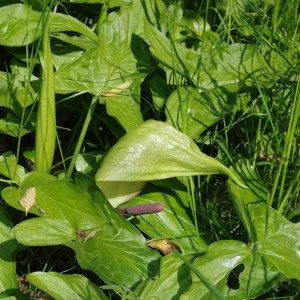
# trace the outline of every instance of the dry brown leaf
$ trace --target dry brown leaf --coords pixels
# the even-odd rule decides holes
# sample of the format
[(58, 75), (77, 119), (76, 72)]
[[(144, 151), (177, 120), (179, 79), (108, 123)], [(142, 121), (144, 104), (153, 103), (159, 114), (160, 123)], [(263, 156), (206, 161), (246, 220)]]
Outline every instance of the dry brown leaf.
[(27, 217), (27, 214), (31, 207), (35, 205), (36, 192), (36, 188), (34, 187), (29, 187), (25, 192), (23, 197), (19, 200), (20, 205), (25, 209), (25, 214)]
[(148, 243), (148, 246), (154, 249), (156, 249), (160, 251), (165, 255), (170, 254), (172, 251), (177, 250), (180, 248), (174, 243), (167, 239), (162, 239), (158, 240), (152, 241)]

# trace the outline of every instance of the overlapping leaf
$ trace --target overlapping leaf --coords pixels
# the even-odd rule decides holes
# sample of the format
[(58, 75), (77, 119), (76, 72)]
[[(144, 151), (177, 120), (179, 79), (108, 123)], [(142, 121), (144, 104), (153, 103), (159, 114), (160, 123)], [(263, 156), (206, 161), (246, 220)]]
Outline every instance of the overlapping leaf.
[[(249, 234), (251, 244), (247, 245), (239, 241), (220, 241), (210, 245), (205, 255), (198, 257), (186, 257), (192, 264), (210, 283), (221, 294), (227, 299), (251, 299), (269, 290), (272, 286), (280, 281), (293, 278), (299, 280), (300, 269), (299, 264), (300, 242), (300, 224), (293, 224), (267, 205), (267, 192), (262, 183), (257, 180), (251, 168), (247, 163), (241, 162), (237, 169), (240, 176), (248, 185), (250, 189), (243, 189), (230, 179), (228, 185), (233, 196), (236, 208)], [(163, 262), (161, 272), (167, 272), (162, 274), (162, 280), (152, 281), (145, 281), (142, 287), (138, 287), (137, 291), (148, 297), (157, 297), (160, 293), (163, 294), (167, 286), (171, 286), (175, 289), (180, 287), (175, 297), (182, 299), (215, 299), (212, 292), (207, 287), (196, 273), (191, 270), (191, 280), (184, 283), (180, 280), (180, 275), (172, 276)], [(185, 276), (189, 278), (189, 272)]]
[[(24, 88), (23, 82), (25, 77), (18, 75), (8, 73), (0, 72), (0, 105), (14, 110), (17, 114), (21, 109), (26, 107), (33, 103), (37, 98), (37, 94), (32, 90)], [(37, 79), (33, 75), (31, 79)]]
[(197, 138), (202, 132), (219, 120), (229, 111), (236, 101), (236, 95), (227, 92), (221, 89), (216, 88), (206, 91), (199, 92), (197, 89), (187, 86), (181, 86), (172, 93), (167, 100), (166, 107), (167, 123), (172, 125), (179, 130), (183, 132), (193, 139)]
[(56, 72), (56, 86), (57, 92), (64, 93), (68, 93), (76, 91), (86, 91), (99, 96), (125, 83), (132, 81), (134, 87), (142, 81), (146, 74), (153, 70), (153, 65), (146, 45), (139, 35), (142, 31), (143, 27), (143, 18), (139, 18), (133, 17), (142, 13), (140, 5), (136, 5), (132, 10), (125, 9), (118, 13), (112, 13), (102, 25), (99, 34), (99, 43), (96, 47), (92, 48), (79, 58), (72, 63)]
[[(222, 293), (228, 299), (247, 299), (255, 297), (270, 289), (275, 284), (282, 280), (293, 278), (299, 280), (300, 268), (299, 262), (300, 244), (300, 224), (293, 224), (268, 205), (267, 200), (267, 192), (262, 183), (258, 181), (250, 165), (245, 162), (240, 162), (238, 169), (238, 173), (249, 186), (247, 190), (241, 188), (230, 180), (228, 184), (231, 193), (234, 199), (235, 206), (249, 234), (250, 240), (249, 246), (237, 241), (223, 241), (210, 245), (207, 253), (203, 256), (195, 260), (193, 264)], [(201, 295), (201, 299), (211, 299), (211, 294), (197, 276), (193, 275), (193, 282), (190, 288), (182, 297), (182, 299), (190, 299)], [(241, 272), (233, 271), (237, 266), (241, 266)], [(233, 287), (229, 282), (230, 275), (234, 282)]]
[[(179, 299), (183, 292), (187, 290), (191, 284), (191, 274), (189, 268), (184, 265), (182, 261), (175, 256), (171, 254), (162, 258), (161, 262), (160, 275), (158, 279), (152, 280), (150, 279), (143, 282), (139, 285), (137, 287), (134, 291), (141, 299), (151, 299), (155, 300), (166, 299)], [(189, 260), (194, 259), (191, 255), (185, 258)], [(198, 299), (197, 297), (194, 299)]]
[(145, 33), (150, 46), (150, 50), (154, 57), (160, 61), (166, 68), (176, 71), (189, 81), (194, 83), (196, 87), (204, 90), (211, 89), (215, 87), (223, 87), (226, 91), (235, 92), (246, 87), (255, 87), (259, 85), (262, 87), (267, 87), (285, 73), (286, 67), (280, 58), (276, 59), (276, 54), (273, 58), (271, 62), (267, 61), (259, 51), (255, 45), (234, 44), (227, 46), (216, 47), (200, 54), (194, 51), (173, 43), (162, 33), (148, 23), (145, 23)]
[[(209, 246), (208, 252), (205, 255), (195, 259), (193, 264), (210, 282), (227, 299), (250, 299), (257, 296), (270, 288), (275, 283), (284, 277), (278, 276), (276, 269), (260, 260), (259, 255), (254, 253), (248, 246), (238, 241), (220, 241)], [(194, 273), (192, 276), (192, 283), (189, 289), (181, 297), (181, 299), (214, 299), (213, 295)], [(242, 272), (231, 273), (237, 266), (241, 267)]]
[[(49, 175), (34, 172), (27, 174), (18, 189), (10, 187), (3, 190), (2, 195), (6, 202), (15, 207), (21, 209), (18, 201), (29, 187), (36, 187), (36, 205), (29, 211), (42, 217), (27, 220), (17, 225), (13, 230), (14, 235), (20, 243), (33, 246), (44, 245), (63, 244), (74, 249), (79, 263), (82, 267), (93, 271), (105, 281), (129, 288), (139, 281), (156, 274), (158, 265), (158, 253), (148, 248), (144, 237), (129, 223), (112, 208), (95, 184), (89, 178), (82, 175), (78, 175), (75, 183), (69, 180), (59, 180)], [(151, 263), (152, 268), (148, 267)]]
[(0, 174), (11, 180), (19, 181), (21, 177), (25, 174), (25, 171), (23, 167), (17, 164), (17, 160), (15, 156), (12, 152), (7, 152), (0, 156)]

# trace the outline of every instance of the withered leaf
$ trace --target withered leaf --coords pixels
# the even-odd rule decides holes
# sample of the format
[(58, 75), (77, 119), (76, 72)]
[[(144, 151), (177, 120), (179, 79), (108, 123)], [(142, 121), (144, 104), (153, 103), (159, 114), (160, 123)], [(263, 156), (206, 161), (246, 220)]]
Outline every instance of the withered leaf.
[(180, 248), (174, 243), (167, 239), (161, 239), (159, 240), (155, 240), (148, 243), (148, 246), (154, 249), (156, 249), (160, 251), (165, 255), (170, 254), (172, 251), (177, 250)]
[(20, 205), (25, 209), (25, 214), (27, 217), (27, 214), (31, 207), (35, 205), (36, 192), (36, 188), (34, 187), (29, 187), (25, 192), (23, 197), (19, 200)]

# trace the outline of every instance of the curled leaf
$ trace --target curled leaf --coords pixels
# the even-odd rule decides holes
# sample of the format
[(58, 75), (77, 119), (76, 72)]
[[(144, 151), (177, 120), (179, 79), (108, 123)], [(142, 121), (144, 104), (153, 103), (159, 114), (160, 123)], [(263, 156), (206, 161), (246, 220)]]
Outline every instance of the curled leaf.
[(125, 90), (129, 88), (131, 86), (132, 82), (132, 80), (128, 80), (130, 81), (127, 81), (117, 86), (117, 87), (110, 90), (106, 92), (101, 94), (101, 96), (110, 97), (115, 96), (121, 93)]
[(23, 197), (19, 200), (20, 205), (25, 209), (25, 214), (27, 217), (27, 214), (31, 207), (35, 205), (36, 201), (35, 202), (36, 192), (36, 188), (34, 187), (29, 187), (25, 192)]
[(83, 243), (85, 244), (90, 238), (95, 237), (96, 233), (96, 230), (94, 230), (89, 233), (86, 232), (86, 231), (78, 229), (76, 233), (76, 237), (79, 238), (83, 239)]
[(88, 240), (91, 238), (95, 237), (96, 233), (95, 229), (94, 231), (90, 232), (84, 239), (84, 245), (87, 241)]

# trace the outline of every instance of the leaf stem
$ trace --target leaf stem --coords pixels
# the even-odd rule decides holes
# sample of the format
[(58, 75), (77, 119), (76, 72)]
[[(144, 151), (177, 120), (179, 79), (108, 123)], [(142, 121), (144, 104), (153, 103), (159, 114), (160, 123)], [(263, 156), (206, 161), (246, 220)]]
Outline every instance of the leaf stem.
[[(287, 144), (286, 142), (285, 147), (283, 153), (278, 172), (276, 175), (279, 174), (276, 178), (279, 177), (281, 169), (282, 169), (282, 174), (279, 192), (278, 200), (278, 205), (277, 207), (279, 212), (282, 213), (283, 209), (283, 207), (287, 199), (285, 196), (284, 201), (280, 201), (281, 197), (282, 198), (287, 171), (288, 165), (289, 160), (290, 162), (290, 156), (293, 143), (295, 135), (296, 128), (298, 121), (300, 113), (300, 80), (299, 78), (297, 85), (294, 101), (291, 113), (291, 117), (286, 137)], [(273, 186), (272, 194), (273, 198), (275, 192), (274, 188)]]
[(97, 96), (93, 96), (92, 101), (89, 108), (86, 118), (84, 123), (78, 140), (69, 166), (68, 170), (66, 174), (66, 177), (69, 178), (71, 177), (74, 169), (76, 160), (81, 148), (85, 136), (90, 122), (95, 108), (98, 102), (98, 98)]

